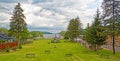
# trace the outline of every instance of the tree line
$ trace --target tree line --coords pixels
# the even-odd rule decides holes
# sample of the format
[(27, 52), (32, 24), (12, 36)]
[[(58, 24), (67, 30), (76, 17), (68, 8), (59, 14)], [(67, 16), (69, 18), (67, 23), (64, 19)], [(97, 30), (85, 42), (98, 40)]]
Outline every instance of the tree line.
[[(85, 29), (82, 29), (82, 24), (79, 18), (80, 17), (78, 17), (71, 19), (69, 23), (66, 31), (62, 31), (60, 34), (64, 36), (65, 39), (68, 39), (73, 42), (76, 42), (78, 37), (80, 37), (80, 35), (83, 35), (83, 39), (89, 44), (94, 47), (95, 52), (98, 48), (100, 46), (106, 43), (107, 36), (111, 36), (112, 38), (113, 54), (115, 54), (115, 40), (116, 36), (119, 36), (120, 34), (120, 23), (119, 25), (120, 21), (120, 1), (118, 0), (103, 0), (102, 4), (101, 5), (101, 6), (103, 10), (101, 13), (98, 8), (96, 11), (96, 13), (94, 17), (94, 21), (93, 21), (91, 26), (89, 26)], [(27, 23), (25, 21), (26, 18), (23, 13), (24, 10), (21, 8), (21, 4), (19, 2), (15, 7), (11, 18), (10, 21), (10, 28), (7, 33), (10, 34), (8, 35), (14, 37), (20, 42), (18, 43), (22, 42), (20, 40), (26, 39), (30, 37), (29, 36), (30, 32), (28, 31), (27, 27)], [(31, 32), (31, 35), (32, 33), (34, 37), (35, 36), (39, 34), (41, 35), (39, 36), (43, 36), (41, 32)]]
[(96, 11), (96, 13), (94, 17), (94, 21), (93, 21), (91, 26), (89, 26), (84, 30), (80, 27), (82, 27), (81, 21), (80, 23), (79, 17), (75, 18), (76, 19), (71, 19), (68, 26), (67, 31), (62, 31), (60, 34), (64, 36), (64, 38), (67, 38), (71, 40), (71, 41), (75, 41), (77, 39), (74, 39), (80, 36), (78, 35), (84, 35), (84, 38), (83, 39), (94, 48), (95, 52), (96, 51), (98, 50), (98, 46), (99, 47), (104, 44), (105, 44), (108, 37), (109, 36), (113, 37), (112, 38), (112, 40), (113, 54), (115, 54), (115, 38), (118, 36), (120, 36), (120, 1), (118, 0), (103, 0), (102, 4), (101, 5), (102, 9), (103, 9), (101, 13), (98, 8)]
[(19, 2), (14, 8), (14, 10), (12, 16), (10, 20), (10, 29), (2, 28), (0, 28), (0, 32), (3, 33), (7, 34), (11, 37), (15, 37), (15, 40), (19, 41), (19, 44), (21, 44), (21, 42), (24, 42), (28, 39), (33, 38), (33, 39), (37, 37), (43, 37), (43, 33), (39, 31), (29, 31), (27, 28), (27, 23), (25, 21), (26, 18), (23, 13), (24, 10), (21, 8), (21, 4)]

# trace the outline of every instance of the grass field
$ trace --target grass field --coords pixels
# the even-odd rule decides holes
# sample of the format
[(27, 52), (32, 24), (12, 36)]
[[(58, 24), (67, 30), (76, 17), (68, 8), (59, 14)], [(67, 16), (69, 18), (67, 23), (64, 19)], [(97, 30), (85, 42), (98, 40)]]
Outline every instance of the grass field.
[[(82, 46), (82, 45), (78, 43), (64, 42), (63, 42), (64, 40), (61, 41), (61, 43), (57, 43), (56, 46), (56, 48), (54, 48), (55, 43), (54, 45), (53, 43), (47, 44), (51, 41), (50, 40), (44, 39), (42, 40), (37, 40), (30, 44), (23, 45), (23, 48), (17, 51), (6, 53), (0, 53), (0, 61), (120, 61), (120, 53), (115, 54), (117, 55), (112, 55), (112, 52), (110, 51), (101, 50), (100, 49), (99, 54), (95, 53), (94, 51), (88, 50)], [(108, 54), (110, 55), (108, 59), (103, 57), (101, 59), (100, 54)], [(29, 56), (30, 57), (26, 57), (26, 54), (35, 54), (35, 57), (33, 58)], [(44, 51), (49, 51), (47, 52)], [(87, 51), (89, 52), (86, 52)]]

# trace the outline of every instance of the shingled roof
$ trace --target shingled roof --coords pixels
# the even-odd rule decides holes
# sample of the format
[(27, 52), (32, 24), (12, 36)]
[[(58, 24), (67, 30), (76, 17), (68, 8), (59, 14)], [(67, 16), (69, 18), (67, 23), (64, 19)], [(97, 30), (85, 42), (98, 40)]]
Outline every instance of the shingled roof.
[(0, 40), (12, 39), (14, 38), (10, 37), (6, 34), (0, 34)]

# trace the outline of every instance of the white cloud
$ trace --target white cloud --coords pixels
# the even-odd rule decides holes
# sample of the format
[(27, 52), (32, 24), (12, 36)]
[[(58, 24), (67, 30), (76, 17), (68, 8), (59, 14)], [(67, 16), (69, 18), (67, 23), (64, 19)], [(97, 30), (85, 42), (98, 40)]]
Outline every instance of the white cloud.
[(0, 12), (0, 19), (1, 21), (0, 22), (3, 23), (9, 23), (9, 20), (11, 15), (8, 14), (3, 12)]
[[(97, 8), (99, 7), (102, 0), (97, 1), (99, 0), (54, 0), (42, 2), (38, 2), (33, 4), (34, 0), (29, 0), (24, 2), (23, 0), (21, 4), (24, 11), (24, 13), (26, 17), (26, 19), (25, 19), (28, 25), (28, 26), (32, 26), (34, 28), (40, 28), (42, 27), (49, 28), (53, 29), (58, 28), (60, 29), (57, 31), (64, 30), (66, 29), (70, 19), (72, 18), (76, 18), (74, 17), (79, 16), (84, 28), (87, 26), (87, 23), (91, 23), (92, 20)], [(9, 13), (7, 13), (3, 11), (4, 12), (0, 12), (0, 14), (0, 18), (6, 18), (2, 21), (10, 22), (7, 20), (10, 19), (11, 14), (10, 16)], [(8, 9), (14, 8), (12, 7), (16, 5), (16, 3), (4, 3), (0, 2), (0, 3), (5, 4), (1, 6), (4, 7)], [(91, 6), (91, 4), (95, 4), (97, 6)], [(6, 7), (10, 5), (10, 6), (12, 8)], [(11, 10), (10, 11), (10, 12), (14, 10), (13, 9)], [(5, 13), (3, 14), (1, 14), (1, 13)], [(50, 30), (48, 29), (47, 29), (48, 31)], [(93, 8), (90, 8), (91, 7)]]

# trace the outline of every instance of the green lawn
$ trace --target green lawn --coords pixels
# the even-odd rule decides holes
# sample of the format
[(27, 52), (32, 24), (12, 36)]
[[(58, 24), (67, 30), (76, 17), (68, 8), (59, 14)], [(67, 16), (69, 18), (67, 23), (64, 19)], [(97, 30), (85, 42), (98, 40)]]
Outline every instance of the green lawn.
[[(103, 50), (99, 51), (99, 54), (97, 54), (93, 51), (89, 50), (88, 52), (83, 52), (87, 50), (88, 49), (86, 49), (81, 45), (79, 43), (63, 42), (64, 41), (63, 39), (61, 43), (57, 43), (56, 45), (58, 46), (55, 48), (54, 47), (55, 44), (52, 43), (48, 44), (50, 41), (50, 40), (45, 39), (41, 40), (38, 40), (34, 41), (34, 43), (23, 45), (23, 48), (20, 50), (8, 53), (0, 53), (0, 61), (120, 61), (120, 53), (115, 54), (117, 55), (112, 55), (112, 52), (111, 51), (107, 51)], [(100, 58), (100, 54), (108, 54), (110, 55), (109, 59), (104, 58)], [(35, 54), (35, 58), (26, 58), (26, 54)], [(50, 53), (46, 54), (48, 53), (45, 53), (46, 50), (50, 50)], [(66, 56), (66, 54), (72, 54), (72, 56)]]

